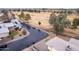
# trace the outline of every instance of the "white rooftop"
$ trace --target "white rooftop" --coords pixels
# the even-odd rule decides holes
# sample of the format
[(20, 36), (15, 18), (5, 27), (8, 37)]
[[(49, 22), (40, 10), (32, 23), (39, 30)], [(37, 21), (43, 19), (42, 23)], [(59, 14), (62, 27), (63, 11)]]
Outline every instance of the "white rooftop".
[[(12, 19), (12, 21), (7, 23), (0, 23), (0, 37), (5, 37), (9, 35), (9, 29), (7, 28), (11, 27), (15, 27), (14, 26), (21, 28), (21, 26), (20, 22), (16, 19)], [(3, 34), (3, 35), (2, 36), (2, 34)]]
[[(20, 24), (19, 20), (15, 19), (12, 19), (11, 22), (17, 27), (21, 28), (21, 22)], [(16, 25), (16, 23), (17, 23), (17, 24)]]
[(6, 33), (7, 32), (8, 33), (9, 32), (8, 28), (0, 28), (0, 33)]
[[(16, 19), (12, 19), (11, 22), (7, 23), (1, 23), (0, 26), (4, 27), (8, 27), (6, 28), (11, 27), (15, 27), (13, 26), (20, 27), (21, 29), (21, 25), (20, 22)], [(15, 23), (16, 21), (17, 23), (18, 24)]]
[(9, 36), (9, 29), (7, 27), (6, 28), (4, 24), (0, 24), (0, 38)]
[(71, 43), (79, 47), (79, 40), (72, 38), (71, 38), (69, 42), (70, 43)]
[(12, 19), (11, 22), (13, 23), (17, 22), (20, 23), (19, 20), (15, 19)]
[(47, 42), (46, 43), (47, 47), (48, 45), (48, 49), (50, 46), (51, 50), (55, 49), (54, 50), (62, 51), (66, 51), (67, 46), (70, 46), (72, 48), (71, 51), (79, 51), (79, 47), (78, 47), (75, 45), (71, 44), (68, 42), (58, 37), (55, 37), (51, 39)]
[[(8, 28), (11, 27), (15, 26), (15, 24), (11, 22), (7, 23), (1, 23), (0, 26), (0, 33), (2, 33), (9, 32)], [(18, 21), (17, 19), (16, 21)], [(18, 27), (18, 24), (17, 25)]]
[(12, 23), (3, 23), (4, 26), (8, 28), (9, 27), (13, 27), (15, 25)]
[(3, 27), (7, 27), (5, 28), (12, 27), (15, 25), (13, 23), (1, 23), (0, 26)]

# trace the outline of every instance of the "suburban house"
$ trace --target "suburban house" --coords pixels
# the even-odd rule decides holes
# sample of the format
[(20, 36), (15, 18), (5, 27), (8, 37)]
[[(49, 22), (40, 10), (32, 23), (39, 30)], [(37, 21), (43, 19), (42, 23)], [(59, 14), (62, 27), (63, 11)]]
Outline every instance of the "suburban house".
[(3, 13), (0, 13), (0, 38), (6, 37), (9, 36), (9, 32), (15, 28), (19, 28), (20, 29), (22, 27), (20, 21), (15, 17), (15, 13), (14, 15), (13, 13), (8, 11), (4, 11)]
[[(79, 51), (79, 47), (78, 46), (79, 45), (79, 42), (78, 45), (75, 44), (76, 43), (71, 41), (71, 43), (66, 41), (58, 37), (55, 37), (46, 42), (46, 44), (48, 46), (48, 48), (50, 51)], [(77, 42), (77, 41), (76, 42)], [(73, 44), (74, 43), (74, 44)]]
[(4, 23), (0, 23), (0, 38), (9, 36), (9, 30), (10, 32), (9, 28), (15, 27), (16, 29), (18, 26), (19, 30), (21, 28), (21, 24), (17, 19), (13, 19), (9, 22)]
[(11, 22), (12, 24), (13, 22), (14, 26), (19, 27), (17, 28), (21, 28), (22, 27), (20, 21), (16, 19), (12, 19)]
[(9, 29), (4, 27), (0, 25), (0, 38), (9, 36)]
[(69, 42), (70, 43), (75, 44), (73, 45), (79, 46), (79, 40), (77, 39), (71, 38)]

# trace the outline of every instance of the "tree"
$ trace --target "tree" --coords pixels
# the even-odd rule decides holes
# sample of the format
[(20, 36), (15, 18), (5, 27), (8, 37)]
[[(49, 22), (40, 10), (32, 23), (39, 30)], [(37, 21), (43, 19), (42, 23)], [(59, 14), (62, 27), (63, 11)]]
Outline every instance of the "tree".
[(32, 19), (31, 18), (30, 14), (26, 14), (26, 20)]
[(78, 25), (79, 27), (79, 18), (75, 18), (73, 21), (73, 26), (72, 24), (73, 28), (77, 28)]
[(18, 34), (17, 31), (13, 31), (9, 32), (10, 37), (13, 39), (14, 39), (14, 37)]
[(79, 9), (77, 9), (76, 12), (79, 16)]
[(23, 10), (20, 15), (19, 16), (19, 17), (24, 19), (25, 14), (24, 14)]
[(69, 25), (70, 23), (66, 18), (67, 15), (63, 13), (62, 13), (57, 16), (53, 13), (50, 15), (49, 23), (52, 25), (53, 25), (54, 32), (57, 34), (58, 33), (62, 33), (64, 31), (64, 27)]
[(41, 22), (39, 20), (38, 24), (41, 25)]
[(73, 13), (72, 9), (71, 11), (70, 9), (68, 12), (69, 15)]
[(8, 13), (10, 11), (4, 10), (3, 11), (3, 16), (6, 22), (9, 18)]
[(56, 20), (54, 20), (56, 17), (55, 13), (53, 11), (50, 15), (49, 22), (50, 24), (54, 24), (52, 23)]
[(31, 18), (30, 14), (24, 14), (24, 12), (20, 12), (22, 13), (18, 16), (21, 18), (28, 21), (28, 20), (32, 19)]
[(24, 34), (22, 35), (26, 35), (27, 34), (26, 30), (23, 29), (22, 33)]

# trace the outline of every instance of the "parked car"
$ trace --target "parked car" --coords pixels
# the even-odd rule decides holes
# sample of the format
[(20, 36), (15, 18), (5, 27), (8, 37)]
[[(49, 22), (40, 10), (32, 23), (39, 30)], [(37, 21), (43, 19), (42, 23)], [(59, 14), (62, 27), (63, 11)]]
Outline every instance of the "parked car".
[(1, 45), (0, 48), (0, 50), (5, 49), (3, 48), (7, 48), (7, 45)]

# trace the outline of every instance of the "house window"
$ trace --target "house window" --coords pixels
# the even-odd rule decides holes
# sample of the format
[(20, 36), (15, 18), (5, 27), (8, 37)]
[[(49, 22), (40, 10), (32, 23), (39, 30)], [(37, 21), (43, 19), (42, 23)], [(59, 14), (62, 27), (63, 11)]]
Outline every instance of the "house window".
[(1, 29), (1, 25), (0, 27)]
[(15, 24), (18, 24), (16, 21)]

